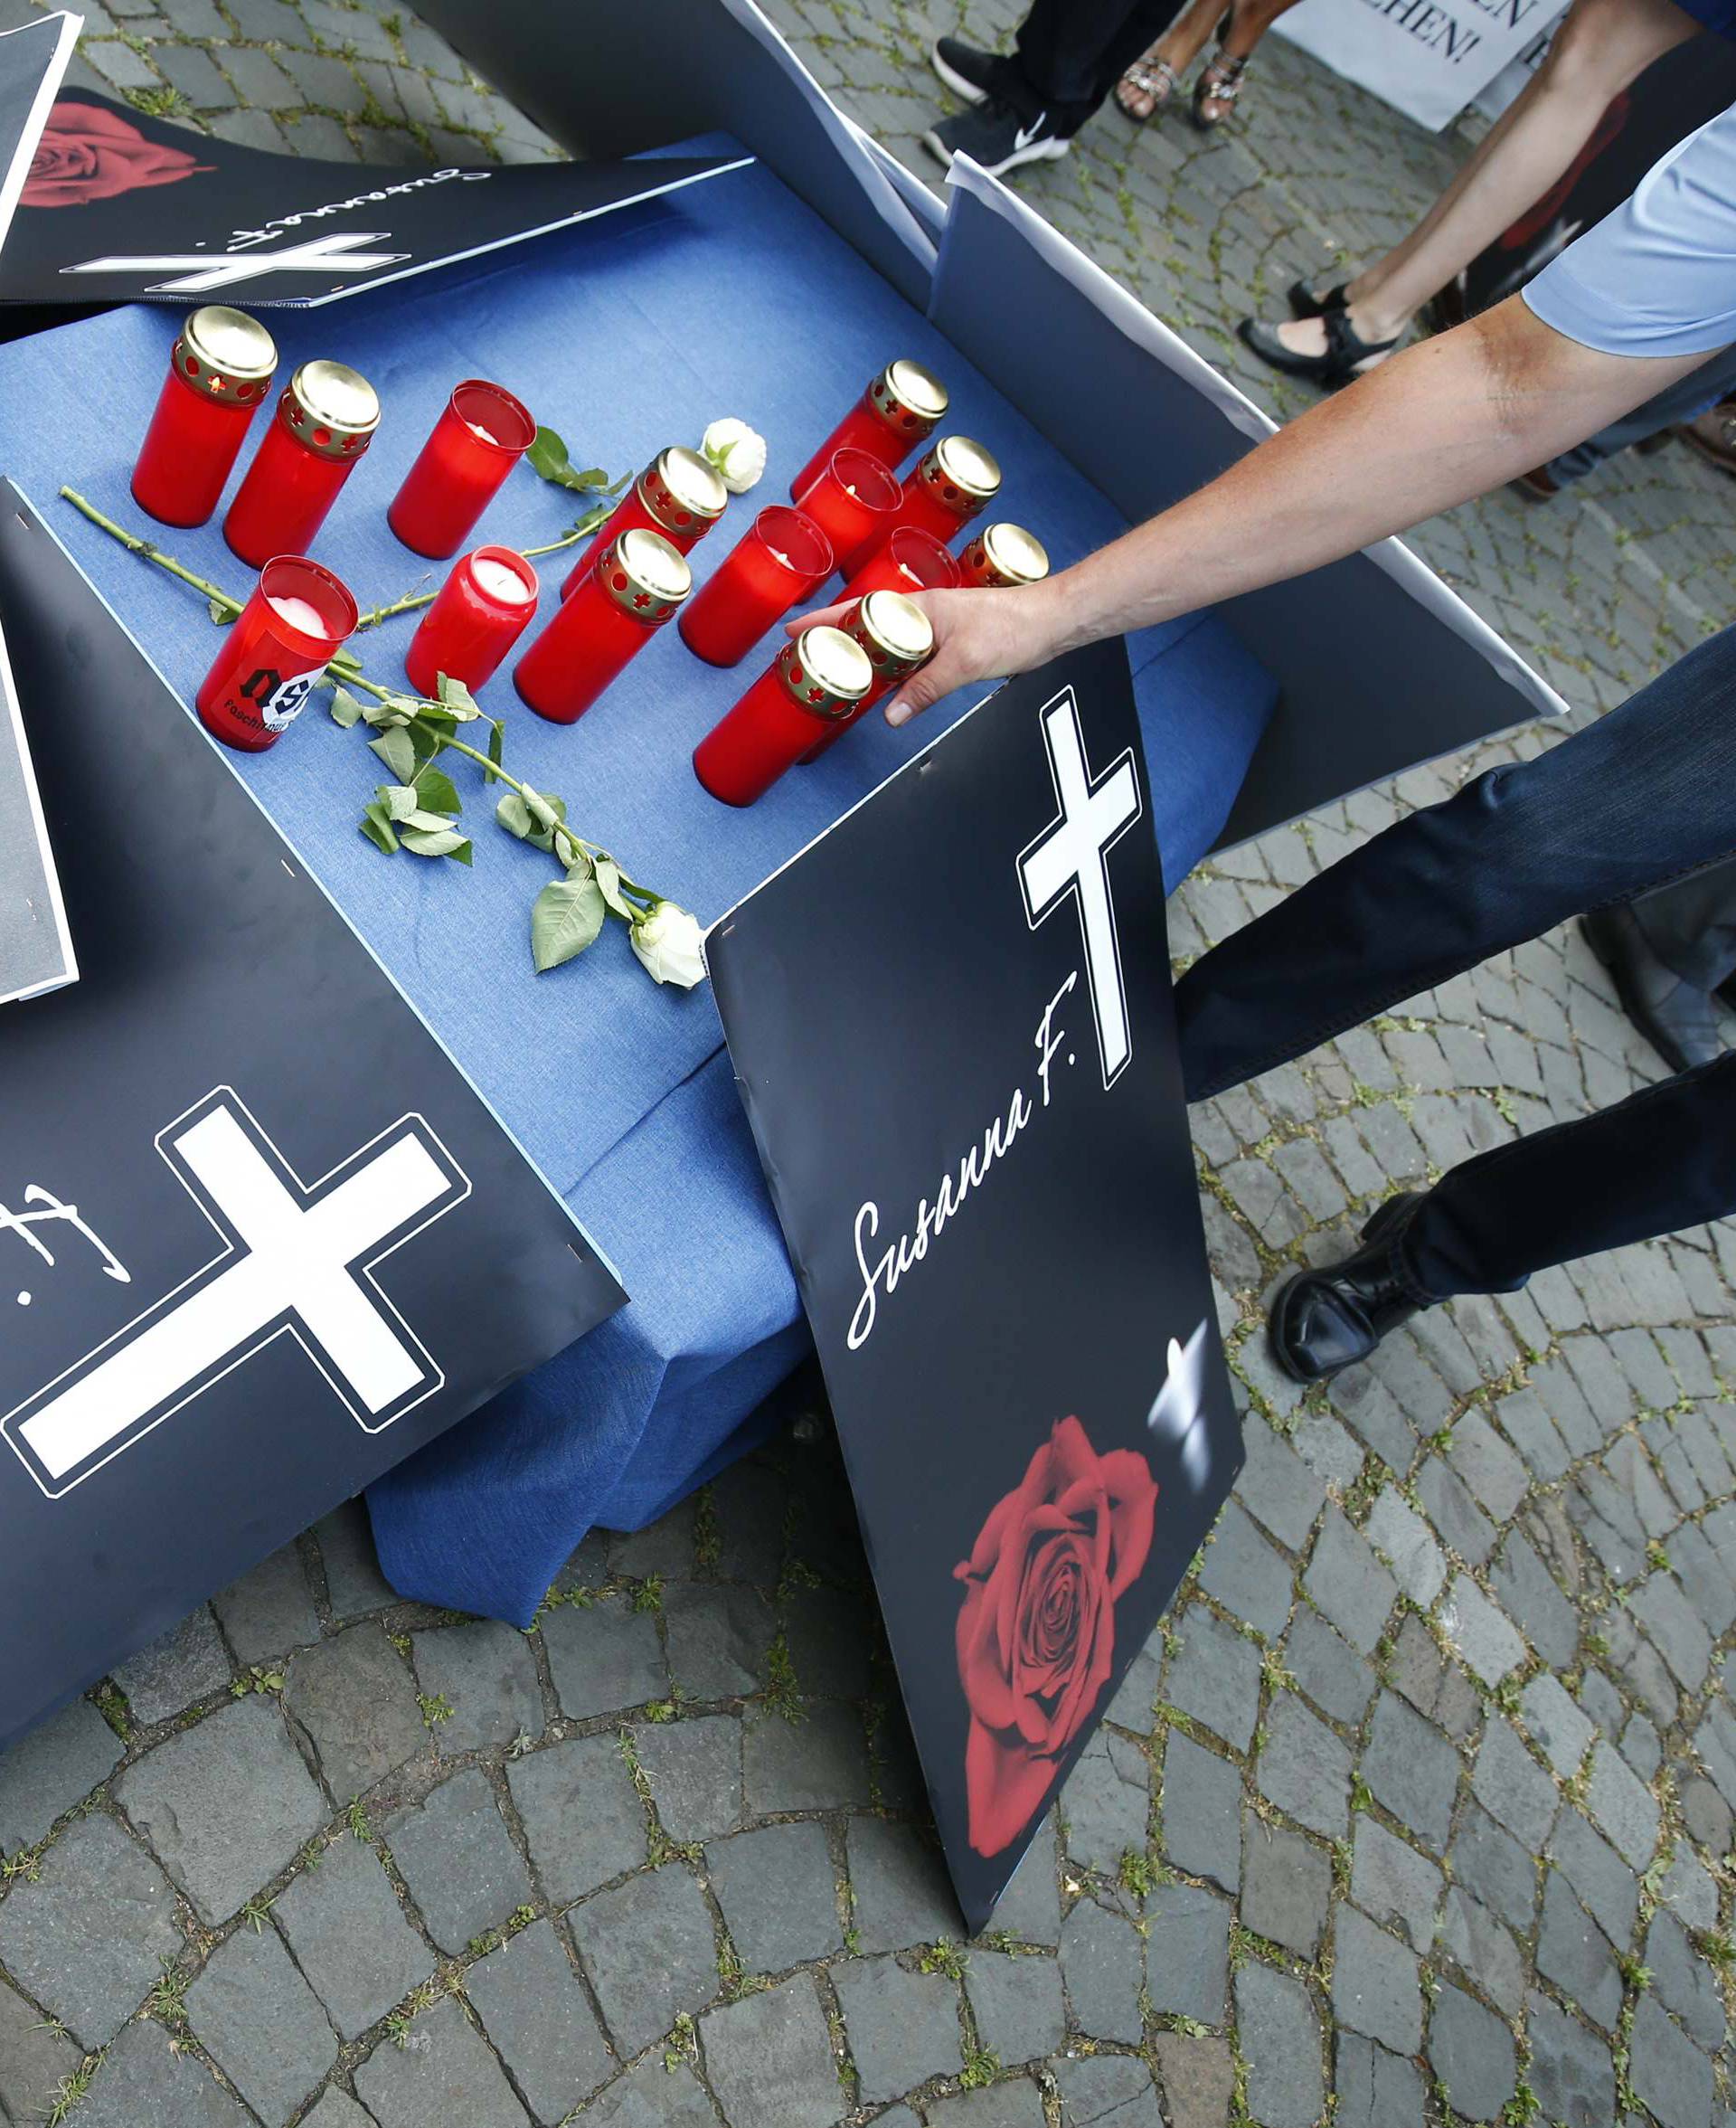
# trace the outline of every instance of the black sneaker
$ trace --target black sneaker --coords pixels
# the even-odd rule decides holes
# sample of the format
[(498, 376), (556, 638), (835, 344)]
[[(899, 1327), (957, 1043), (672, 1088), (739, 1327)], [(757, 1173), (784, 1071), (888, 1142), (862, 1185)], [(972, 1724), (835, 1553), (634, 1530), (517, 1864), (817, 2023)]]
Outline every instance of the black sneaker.
[(956, 38), (941, 35), (934, 43), (929, 53), (931, 67), (942, 82), (967, 105), (978, 105), (995, 93), (1005, 61), (998, 56), (972, 46)]
[(1062, 157), (1071, 148), (1072, 136), (1056, 134), (1049, 113), (1043, 110), (1029, 122), (1007, 104), (993, 99), (941, 122), (923, 135), (924, 145), (948, 167), (956, 153), (967, 155), (990, 175), (998, 175), (1028, 162)]

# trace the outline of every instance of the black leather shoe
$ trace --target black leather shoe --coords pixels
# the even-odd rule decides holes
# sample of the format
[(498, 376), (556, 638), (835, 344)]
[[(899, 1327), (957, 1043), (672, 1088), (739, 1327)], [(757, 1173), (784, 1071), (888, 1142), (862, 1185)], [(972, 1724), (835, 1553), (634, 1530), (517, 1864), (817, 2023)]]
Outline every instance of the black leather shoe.
[(1272, 1305), (1269, 1326), (1269, 1347), (1278, 1364), (1291, 1378), (1307, 1384), (1324, 1380), (1368, 1357), (1385, 1336), (1420, 1310), (1398, 1270), (1393, 1244), (1421, 1201), (1420, 1192), (1402, 1192), (1383, 1203), (1363, 1229), (1363, 1246), (1335, 1265), (1301, 1273), (1281, 1289)]
[(1679, 978), (1652, 951), (1637, 920), (1626, 905), (1618, 904), (1585, 915), (1580, 927), (1588, 943), (1612, 977), (1620, 1004), (1634, 1025), (1675, 1073), (1714, 1060), (1723, 1050), (1712, 997)]

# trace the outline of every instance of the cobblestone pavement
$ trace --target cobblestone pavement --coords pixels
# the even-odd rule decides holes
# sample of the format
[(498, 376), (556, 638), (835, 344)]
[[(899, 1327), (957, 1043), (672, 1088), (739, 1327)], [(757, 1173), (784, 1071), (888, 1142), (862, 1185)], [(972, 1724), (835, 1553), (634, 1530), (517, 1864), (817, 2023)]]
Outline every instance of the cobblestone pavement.
[[(95, 2128), (820, 2128), (841, 2118), (897, 2128), (1410, 2128), (1424, 2120), (1731, 2128), (1727, 2031), (1736, 1777), (1736, 1232), (1709, 1229), (1546, 1273), (1524, 1294), (1436, 1310), (1328, 1394), (1298, 1395), (1263, 1357), (1260, 1303), (1287, 1266), (1327, 1256), (1384, 1191), (1657, 1075), (1575, 932), (1520, 949), (1194, 1114), (1209, 1241), (1247, 1429), (1248, 1470), (1165, 1628), (1142, 1654), (986, 1937), (966, 1944), (937, 1862), (830, 1429), (813, 1414), (649, 1532), (586, 1542), (530, 1634), (399, 1603), (379, 1577), (359, 1508), (333, 1516), (0, 1761), (0, 2122)], [(1392, 235), (1438, 184), (1456, 149), (1400, 128), (1299, 59), (1263, 53), (1242, 128), (1205, 145), (1174, 126), (1133, 136), (1112, 113), (1028, 185), (1060, 222), (1233, 369), (1224, 323), (1307, 264)], [(415, 21), (317, 1), (92, 1), (84, 63), (127, 93), (239, 137), (326, 155), (537, 156), (549, 147)], [(1609, 470), (1579, 506), (1533, 512), (1504, 496), (1428, 528), (1420, 544), (1587, 710), (1608, 704), (1728, 610), (1730, 491), (1676, 449)], [(1220, 857), (1173, 904), (1176, 953), (1188, 958), (1379, 828), (1508, 751), (1504, 742)], [(778, 0), (807, 58), (916, 168), (930, 97), (920, 18), (893, 1)]]

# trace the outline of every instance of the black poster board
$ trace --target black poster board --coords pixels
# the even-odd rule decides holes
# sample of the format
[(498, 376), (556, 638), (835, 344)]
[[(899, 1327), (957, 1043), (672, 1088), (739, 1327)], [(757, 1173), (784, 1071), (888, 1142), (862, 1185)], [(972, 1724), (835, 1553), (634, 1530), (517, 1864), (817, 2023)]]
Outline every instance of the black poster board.
[(80, 18), (62, 13), (31, 21), (0, 33), (0, 245), (4, 240), (33, 162), (40, 136), (57, 90), (76, 46)]
[(960, 1904), (973, 1931), (983, 1926), (1047, 1805), (1182, 1578), (1241, 1467), (1241, 1442), (1218, 1341), (1174, 1027), (1160, 873), (1125, 653), (1119, 642), (1094, 646), (1005, 686), (713, 927), (706, 949), (732, 1060), (813, 1325), (912, 1727)]
[(0, 483), (0, 609), (82, 966), (78, 984), (8, 1011), (0, 1045), (0, 1747), (330, 1509), (614, 1311), (626, 1297), (587, 1239), (14, 487)]

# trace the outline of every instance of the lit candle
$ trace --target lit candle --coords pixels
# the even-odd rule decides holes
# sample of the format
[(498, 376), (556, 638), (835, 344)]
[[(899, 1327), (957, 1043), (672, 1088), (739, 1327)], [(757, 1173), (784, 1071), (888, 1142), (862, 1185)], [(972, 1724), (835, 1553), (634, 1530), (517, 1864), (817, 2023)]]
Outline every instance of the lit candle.
[(184, 527), (203, 525), (213, 513), (254, 414), (266, 397), (278, 358), (274, 342), (266, 328), (246, 314), (222, 306), (207, 306), (188, 316), (173, 346), (170, 366), (132, 477), (132, 494), (140, 506), (161, 522)]
[(357, 462), (369, 448), (380, 419), (380, 400), (368, 382), (346, 364), (319, 359), (301, 365), (294, 374), (256, 455), (225, 516), (222, 534), (233, 552), (258, 569), (276, 554), (302, 553), (310, 545)]
[(775, 661), (697, 746), (693, 756), (695, 776), (712, 796), (739, 808), (753, 803), (839, 719), (847, 719), (873, 685), (873, 668), (862, 645), (837, 628), (811, 627), (785, 647)]
[(537, 603), (538, 579), (529, 562), (511, 549), (497, 546), (482, 548), (458, 561), (420, 624), (406, 652), (404, 670), (413, 690), (425, 698), (435, 698), (441, 673), (475, 691), (487, 683), (531, 621)]
[(998, 463), (986, 449), (967, 437), (950, 435), (941, 438), (923, 458), (904, 484), (903, 501), (892, 522), (895, 526), (910, 525), (928, 532), (943, 544), (951, 542), (998, 492), (1002, 477)]
[(683, 613), (679, 625), (683, 638), (694, 654), (715, 666), (737, 664), (770, 627), (811, 594), (834, 571), (833, 545), (817, 525), (798, 510), (775, 504), (761, 511), (750, 528)]
[(920, 607), (898, 591), (880, 590), (864, 595), (841, 622), (844, 632), (860, 646), (870, 661), (873, 677), (871, 686), (848, 713), (835, 720), (801, 758), (805, 763), (817, 759), (854, 724), (933, 656), (936, 645), (932, 625)]
[(665, 538), (643, 527), (632, 527), (604, 549), (591, 573), (562, 604), (515, 667), (514, 681), (525, 704), (550, 721), (570, 724), (577, 720), (685, 600), (692, 582), (687, 562)]
[(1043, 544), (1025, 529), (1008, 521), (998, 521), (988, 525), (968, 543), (958, 557), (959, 575), (966, 585), (974, 588), (1015, 588), (1042, 581), (1050, 573), (1050, 559)]
[(960, 582), (960, 565), (947, 547), (932, 535), (913, 526), (901, 526), (850, 579), (841, 595), (845, 600), (860, 598), (875, 590), (892, 590), (907, 594), (913, 591), (957, 588)]
[(835, 451), (847, 447), (865, 450), (894, 470), (929, 435), (946, 413), (949, 403), (947, 389), (934, 374), (915, 361), (902, 359), (892, 362), (878, 374), (791, 484), (791, 498), (797, 500), (826, 468)]
[(535, 438), (535, 423), (524, 405), (501, 385), (473, 378), (458, 385), (389, 508), (387, 520), (395, 534), (415, 552), (436, 559), (457, 553), (506, 478)]
[(271, 746), (301, 710), (328, 663), (357, 625), (358, 609), (349, 591), (333, 572), (304, 556), (283, 555), (269, 558), (246, 606), (228, 633), (196, 696), (196, 707), (206, 728), (225, 744), (241, 751), (261, 752)]
[(797, 498), (798, 507), (823, 529), (832, 544), (839, 564), (848, 575), (859, 554), (864, 559), (882, 544), (897, 522), (902, 494), (901, 484), (882, 460), (851, 446), (836, 450), (824, 468)]
[(715, 468), (698, 452), (680, 445), (664, 449), (640, 475), (573, 565), (561, 590), (563, 600), (584, 579), (602, 546), (636, 525), (656, 532), (686, 554), (723, 515), (729, 492)]

